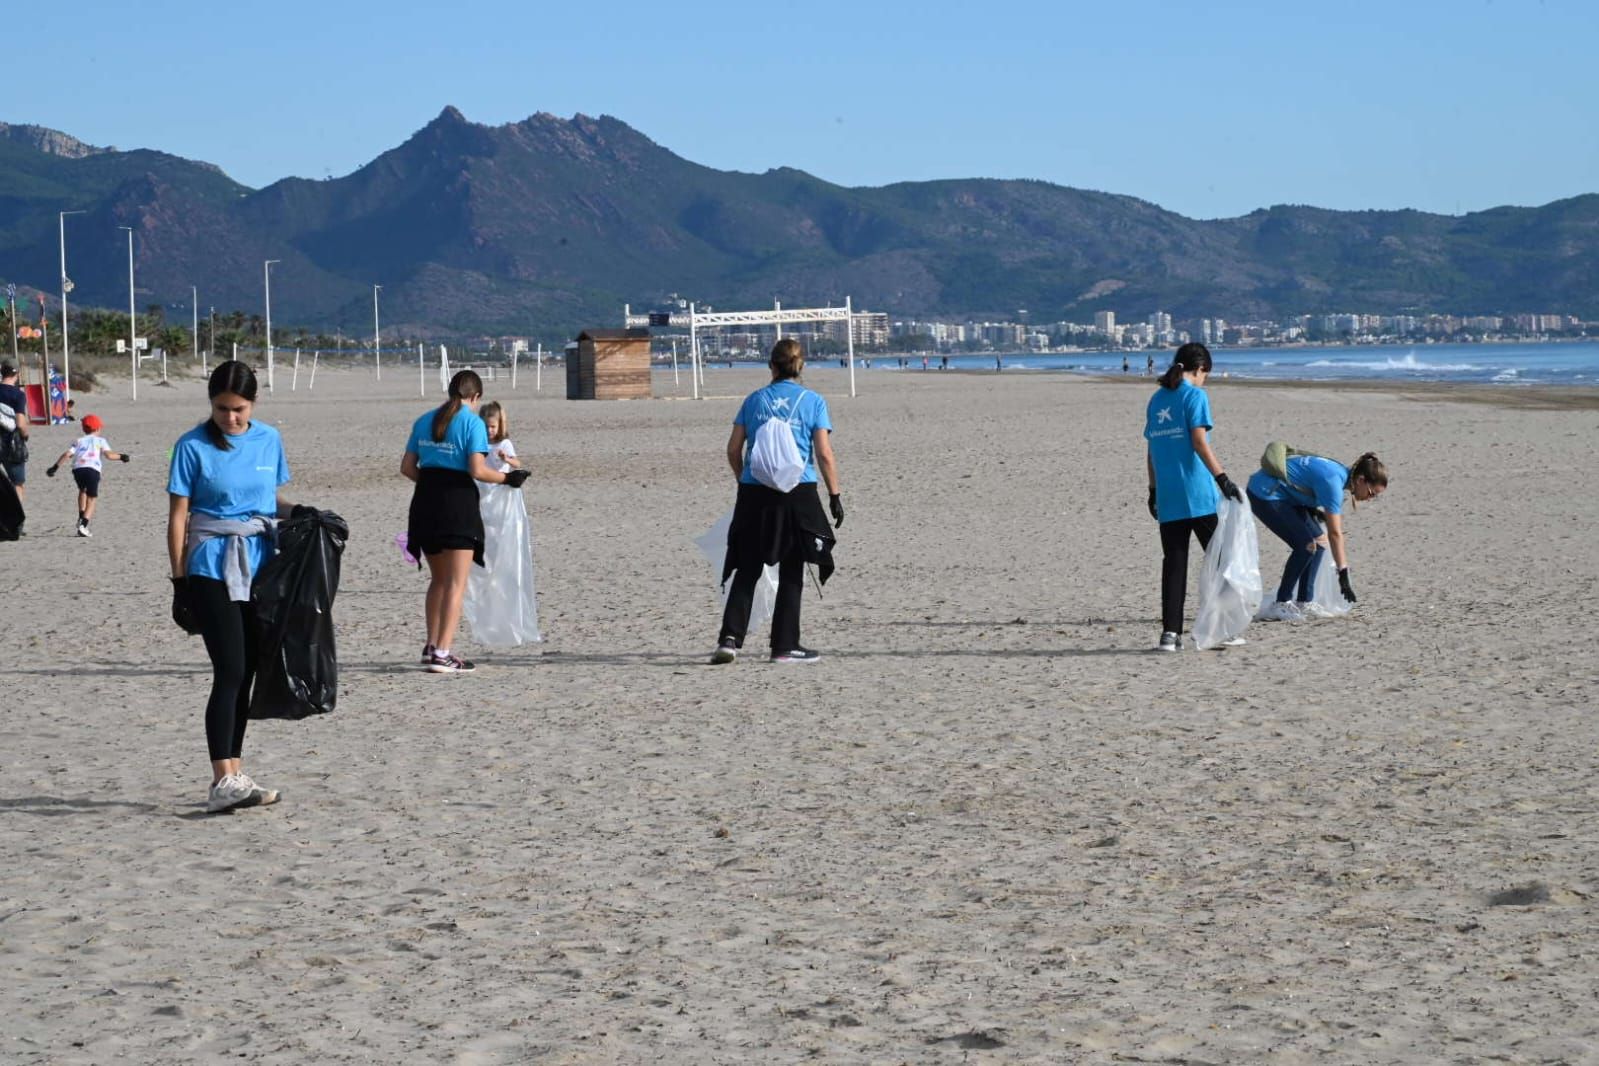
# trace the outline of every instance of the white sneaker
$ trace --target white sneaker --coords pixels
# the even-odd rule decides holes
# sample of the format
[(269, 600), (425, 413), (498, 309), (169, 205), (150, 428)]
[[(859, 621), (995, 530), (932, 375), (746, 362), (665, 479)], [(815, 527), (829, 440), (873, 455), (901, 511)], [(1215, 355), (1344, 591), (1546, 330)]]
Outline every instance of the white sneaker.
[(1237, 647), (1247, 645), (1247, 639), (1240, 635), (1220, 642), (1219, 647)]
[(248, 780), (238, 775), (229, 774), (215, 782), (210, 789), (206, 806), (207, 812), (214, 813), (256, 805), (260, 802)]
[(1303, 601), (1296, 604), (1303, 618), (1307, 620), (1323, 619), (1333, 617), (1334, 613), (1320, 604), (1313, 601)]
[(1163, 631), (1158, 644), (1154, 650), (1158, 652), (1177, 652), (1181, 650), (1181, 636), (1171, 631)]
[(1255, 616), (1256, 620), (1265, 621), (1304, 621), (1305, 615), (1297, 604), (1287, 601), (1270, 601), (1263, 604)]
[(239, 773), (236, 777), (246, 785), (257, 799), (258, 805), (269, 805), (278, 802), (280, 795), (279, 790), (264, 788), (255, 782), (247, 774)]
[(86, 524), (81, 524), (77, 530), (77, 536), (85, 538), (91, 538), (93, 535), (88, 525)]

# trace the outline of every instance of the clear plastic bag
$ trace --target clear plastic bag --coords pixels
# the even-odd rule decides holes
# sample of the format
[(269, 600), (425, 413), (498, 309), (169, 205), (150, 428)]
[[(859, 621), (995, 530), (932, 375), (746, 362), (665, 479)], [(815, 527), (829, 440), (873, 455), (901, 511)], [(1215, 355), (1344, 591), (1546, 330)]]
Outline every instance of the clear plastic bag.
[(1353, 605), (1344, 599), (1338, 584), (1337, 569), (1329, 550), (1324, 549), (1313, 588), (1313, 599), (1307, 613), (1309, 617), (1322, 618), (1341, 617), (1349, 613)]
[(1263, 589), (1259, 566), (1259, 551), (1256, 527), (1249, 504), (1223, 497), (1218, 504), (1218, 527), (1203, 558), (1199, 582), (1199, 606), (1193, 629), (1195, 644), (1201, 650), (1213, 648), (1242, 635), (1262, 603)]
[[(713, 568), (714, 580), (721, 584), (727, 547), (728, 535), (733, 516), (731, 509), (705, 533), (694, 539), (695, 544)], [(766, 566), (761, 579), (756, 584), (748, 632), (753, 633), (768, 622), (773, 614), (778, 584), (777, 566)], [(725, 604), (731, 582), (722, 588), (721, 600)]]
[(463, 603), (463, 616), (469, 624), (475, 641), (486, 647), (511, 647), (542, 640), (538, 625), (531, 531), (522, 490), (499, 484), (479, 483), (480, 505), (485, 532), (484, 567), (472, 566)]

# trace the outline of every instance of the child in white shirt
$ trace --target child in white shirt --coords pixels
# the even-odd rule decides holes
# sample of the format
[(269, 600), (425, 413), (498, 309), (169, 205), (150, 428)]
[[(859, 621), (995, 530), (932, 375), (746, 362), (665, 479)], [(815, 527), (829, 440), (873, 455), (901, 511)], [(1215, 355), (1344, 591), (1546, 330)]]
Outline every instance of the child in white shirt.
[(46, 470), (47, 477), (54, 477), (61, 465), (70, 457), (72, 461), (72, 473), (78, 488), (78, 511), (77, 536), (87, 538), (92, 536), (89, 525), (95, 511), (104, 460), (129, 462), (132, 454), (113, 451), (106, 440), (98, 435), (103, 426), (102, 420), (95, 414), (84, 415), (81, 424), (86, 434), (78, 439)]

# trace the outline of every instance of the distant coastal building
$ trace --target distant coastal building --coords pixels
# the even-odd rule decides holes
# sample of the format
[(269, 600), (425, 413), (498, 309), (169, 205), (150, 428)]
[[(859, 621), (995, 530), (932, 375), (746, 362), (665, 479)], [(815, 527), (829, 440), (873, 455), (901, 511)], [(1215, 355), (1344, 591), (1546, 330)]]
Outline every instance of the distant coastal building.
[(1108, 337), (1114, 338), (1116, 334), (1116, 317), (1114, 311), (1099, 311), (1095, 313), (1094, 320), (1096, 331)]

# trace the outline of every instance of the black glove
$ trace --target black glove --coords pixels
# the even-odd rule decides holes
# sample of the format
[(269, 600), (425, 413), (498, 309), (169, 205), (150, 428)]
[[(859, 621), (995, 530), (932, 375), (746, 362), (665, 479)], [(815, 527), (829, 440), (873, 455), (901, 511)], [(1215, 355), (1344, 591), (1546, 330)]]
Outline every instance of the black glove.
[(527, 481), (530, 476), (530, 472), (523, 469), (513, 469), (505, 472), (505, 484), (512, 488), (518, 489)]
[(844, 518), (844, 509), (841, 500), (840, 494), (835, 493), (829, 495), (829, 510), (834, 522), (835, 528), (841, 528)]
[(1159, 522), (1156, 500), (1156, 490), (1153, 485), (1149, 487), (1148, 494), (1147, 508), (1151, 518)]
[(171, 581), (173, 589), (171, 616), (175, 624), (186, 633), (194, 635), (199, 633), (199, 627), (194, 617), (187, 581), (185, 577), (172, 577)]
[(1347, 566), (1338, 570), (1338, 575), (1340, 590), (1345, 600), (1352, 604), (1357, 602), (1357, 598), (1352, 586), (1350, 578), (1350, 571)]
[(131, 454), (125, 452), (119, 453), (120, 461), (123, 463), (128, 463), (131, 459)]
[(46, 469), (46, 477), (53, 477), (58, 473), (59, 464), (53, 464)]
[(1217, 485), (1223, 495), (1237, 502), (1243, 502), (1243, 494), (1226, 473), (1222, 472), (1215, 475)]

